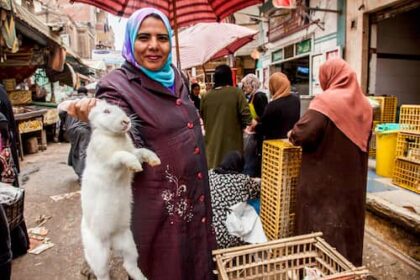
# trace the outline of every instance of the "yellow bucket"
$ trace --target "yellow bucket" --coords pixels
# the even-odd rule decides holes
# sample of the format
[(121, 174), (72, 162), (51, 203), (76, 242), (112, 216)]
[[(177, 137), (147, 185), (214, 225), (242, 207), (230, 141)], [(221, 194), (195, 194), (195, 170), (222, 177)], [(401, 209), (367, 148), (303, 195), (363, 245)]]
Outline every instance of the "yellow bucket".
[(376, 136), (376, 174), (385, 177), (392, 177), (393, 170), (395, 161), (395, 154), (396, 146), (398, 131), (393, 130), (395, 131), (375, 132)]

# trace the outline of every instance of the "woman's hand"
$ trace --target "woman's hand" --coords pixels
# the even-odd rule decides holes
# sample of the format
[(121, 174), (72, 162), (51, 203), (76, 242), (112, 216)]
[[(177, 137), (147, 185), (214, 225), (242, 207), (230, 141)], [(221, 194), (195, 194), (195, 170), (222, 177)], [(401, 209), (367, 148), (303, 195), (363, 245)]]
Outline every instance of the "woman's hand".
[(94, 98), (82, 98), (84, 99), (76, 100), (72, 100), (63, 102), (62, 106), (59, 106), (59, 109), (66, 111), (69, 115), (80, 120), (81, 121), (87, 122), (88, 120), (88, 116), (90, 111), (96, 104), (97, 100)]

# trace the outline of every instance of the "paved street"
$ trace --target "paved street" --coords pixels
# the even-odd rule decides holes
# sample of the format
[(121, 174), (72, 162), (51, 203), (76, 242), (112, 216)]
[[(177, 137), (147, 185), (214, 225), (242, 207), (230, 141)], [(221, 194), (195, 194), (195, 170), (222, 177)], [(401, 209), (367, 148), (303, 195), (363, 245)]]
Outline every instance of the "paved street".
[[(80, 195), (76, 194), (75, 196), (55, 202), (50, 196), (78, 191), (80, 188), (72, 169), (66, 165), (67, 155), (69, 148), (69, 144), (49, 144), (47, 151), (24, 157), (22, 177), (29, 172), (33, 172), (23, 186), (26, 190), (25, 215), (28, 227), (35, 226), (37, 218), (41, 215), (52, 216), (44, 225), (49, 229), (48, 237), (56, 245), (39, 255), (27, 255), (14, 261), (12, 277), (13, 280), (58, 280), (83, 279), (80, 273), (83, 261), (79, 227), (81, 214), (80, 205)], [(418, 242), (408, 241), (385, 240), (381, 238), (390, 238), (394, 235), (395, 229), (387, 229), (376, 219), (368, 214), (365, 241), (365, 263), (372, 272), (375, 279), (420, 279), (420, 272), (413, 267), (417, 264), (409, 265), (401, 260), (402, 256), (398, 257), (394, 252), (393, 248), (388, 246), (402, 242), (404, 246), (418, 251)], [(120, 268), (116, 273), (116, 279), (125, 279)], [(405, 239), (401, 234), (398, 238)]]

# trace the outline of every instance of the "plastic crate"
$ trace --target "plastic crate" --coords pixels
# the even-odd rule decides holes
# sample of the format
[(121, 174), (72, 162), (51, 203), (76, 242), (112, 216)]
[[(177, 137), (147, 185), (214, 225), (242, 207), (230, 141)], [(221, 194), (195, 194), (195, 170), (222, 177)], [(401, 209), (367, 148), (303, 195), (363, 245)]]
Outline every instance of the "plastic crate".
[(400, 123), (402, 126), (402, 130), (407, 131), (413, 131), (420, 132), (420, 105), (402, 105), (400, 109)]
[(393, 174), (392, 183), (399, 186), (414, 192), (420, 193), (420, 164), (411, 160), (401, 157), (396, 159)]
[(375, 129), (378, 124), (380, 124), (380, 122), (378, 121), (373, 121), (372, 130), (372, 134), (369, 145), (369, 157), (374, 158), (376, 157), (376, 140)]
[(397, 108), (398, 100), (396, 96), (372, 96), (372, 98), (376, 100), (380, 105), (381, 111), (380, 115), (380, 119), (375, 119), (375, 121), (377, 121), (385, 123), (394, 123), (396, 120), (396, 112)]
[(2, 82), (7, 92), (8, 91), (14, 91), (16, 87), (16, 80), (14, 79), (3, 79)]
[(405, 131), (398, 133), (396, 149), (396, 153), (395, 154), (396, 158), (399, 158), (411, 161), (414, 163), (420, 164), (420, 133)]
[(294, 146), (285, 140), (268, 140), (263, 143), (262, 173), (261, 180), (261, 209), (260, 215), (265, 233), (268, 239), (272, 240), (287, 237), (293, 234), (295, 225), (295, 210), (296, 190), (300, 173), (301, 161), (301, 148)]
[(283, 239), (255, 245), (249, 245), (219, 250), (213, 251), (213, 256), (217, 266), (217, 271), (215, 271), (219, 280), (253, 279), (276, 280), (303, 279), (305, 267), (318, 269), (323, 280), (339, 279), (343, 280), (364, 279), (369, 275), (369, 271), (362, 267), (357, 268), (347, 260), (324, 240), (321, 233), (310, 234)]

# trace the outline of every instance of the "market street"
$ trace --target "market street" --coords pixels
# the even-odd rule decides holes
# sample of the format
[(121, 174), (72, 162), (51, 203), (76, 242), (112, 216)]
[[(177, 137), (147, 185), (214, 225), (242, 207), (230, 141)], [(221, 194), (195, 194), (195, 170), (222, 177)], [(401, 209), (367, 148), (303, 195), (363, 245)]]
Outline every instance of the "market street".
[[(83, 261), (83, 255), (80, 234), (80, 224), (81, 214), (79, 194), (55, 202), (50, 196), (77, 192), (80, 188), (73, 170), (66, 163), (70, 145), (66, 143), (50, 144), (46, 151), (27, 156), (23, 162), (22, 177), (30, 176), (24, 185), (26, 191), (25, 206), (25, 217), (29, 228), (35, 226), (39, 215), (52, 216), (44, 225), (49, 230), (48, 237), (55, 246), (38, 255), (28, 254), (14, 261), (12, 277), (13, 280), (56, 280), (87, 279), (80, 274)], [(385, 245), (390, 244), (389, 240), (382, 240), (380, 236), (389, 236), (388, 232), (396, 230), (384, 228), (370, 213), (367, 220), (364, 249), (364, 263), (376, 279), (419, 279), (420, 271), (415, 269), (389, 252), (394, 249)], [(125, 280), (123, 269), (117, 265), (113, 264), (115, 279)], [(410, 242), (402, 240), (405, 236), (401, 236), (399, 242), (404, 243)], [(413, 250), (420, 245), (411, 243)], [(24, 175), (34, 171), (34, 174)]]

